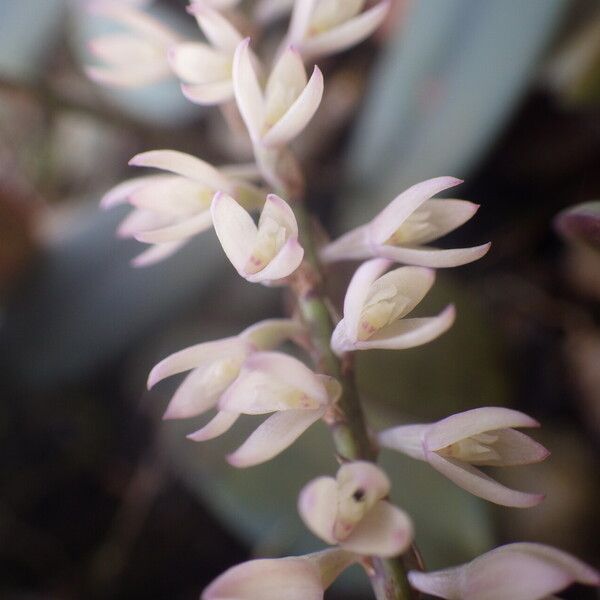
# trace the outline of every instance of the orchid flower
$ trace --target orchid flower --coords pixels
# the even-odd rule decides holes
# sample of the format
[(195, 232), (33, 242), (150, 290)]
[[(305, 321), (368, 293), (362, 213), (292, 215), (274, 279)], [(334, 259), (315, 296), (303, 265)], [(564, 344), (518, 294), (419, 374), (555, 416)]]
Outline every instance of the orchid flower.
[(86, 72), (89, 77), (98, 83), (121, 87), (138, 87), (152, 84), (167, 78), (171, 75), (167, 54), (168, 49), (181, 41), (180, 36), (160, 22), (133, 5), (112, 0), (97, 0), (88, 5), (89, 11), (114, 21), (125, 28), (124, 32), (106, 34), (92, 39), (89, 44), (90, 51), (105, 64), (96, 66), (86, 66)]
[(192, 102), (203, 105), (221, 104), (233, 98), (232, 67), (234, 53), (237, 46), (242, 41), (242, 37), (232, 24), (216, 10), (207, 6), (205, 2), (192, 2), (187, 11), (194, 16), (209, 43), (187, 42), (176, 44), (169, 49), (168, 60), (175, 74), (184, 82), (181, 87), (183, 94)]
[(301, 340), (304, 328), (298, 323), (289, 319), (267, 319), (252, 325), (236, 336), (197, 344), (176, 352), (159, 362), (151, 371), (148, 378), (148, 390), (162, 380), (173, 375), (191, 370), (191, 372), (177, 389), (164, 415), (164, 419), (179, 419), (193, 417), (208, 411), (216, 405), (221, 395), (239, 374), (243, 363), (253, 352), (275, 348), (288, 339)]
[(446, 331), (454, 323), (455, 313), (454, 307), (450, 305), (437, 316), (428, 318), (405, 318), (425, 296), (433, 284), (435, 277), (434, 270), (420, 267), (401, 267), (382, 275), (392, 263), (384, 259), (373, 259), (360, 266), (352, 278), (347, 290), (344, 302), (344, 316), (335, 328), (331, 340), (331, 347), (338, 356), (347, 351), (371, 349), (406, 349), (424, 344), (436, 338)]
[(510, 466), (530, 464), (542, 461), (549, 455), (549, 451), (528, 436), (513, 429), (519, 427), (538, 427), (539, 423), (521, 412), (501, 407), (483, 407), (455, 414), (435, 423), (398, 426), (382, 432), (377, 436), (381, 445), (404, 453), (414, 458), (425, 461), (460, 487), (479, 497), (501, 505), (524, 508), (537, 505), (544, 499), (543, 495), (522, 492), (510, 489), (492, 479), (474, 466)]
[(105, 194), (101, 201), (101, 207), (107, 208), (127, 202), (135, 208), (120, 224), (118, 234), (122, 237), (133, 237), (141, 242), (153, 245), (133, 260), (134, 266), (146, 266), (164, 259), (173, 254), (195, 235), (210, 228), (212, 224), (210, 205), (215, 192), (222, 190), (232, 194), (250, 208), (258, 208), (258, 199), (262, 199), (262, 193), (251, 184), (235, 176), (235, 171), (229, 176), (230, 168), (226, 167), (218, 169), (195, 157), (173, 150), (159, 150), (139, 154), (130, 160), (130, 165), (156, 168), (171, 173), (138, 177), (123, 182)]
[(198, 431), (187, 437), (195, 441), (204, 441), (220, 435), (229, 429), (241, 414), (255, 415), (272, 413), (235, 452), (226, 457), (229, 463), (237, 467), (248, 467), (270, 460), (288, 447), (309, 427), (323, 416), (331, 405), (336, 402), (342, 392), (338, 381), (328, 376), (315, 374), (297, 359), (277, 352), (257, 352), (250, 355), (245, 361), (238, 377), (221, 396), (218, 402), (219, 411), (212, 421)]
[(296, 0), (293, 10), (287, 42), (295, 46), (305, 58), (310, 59), (320, 56), (326, 56), (346, 49), (362, 41), (374, 32), (383, 21), (388, 13), (391, 4), (390, 0), (384, 0), (362, 13), (366, 0)]
[(430, 199), (437, 193), (459, 184), (461, 180), (451, 177), (440, 177), (416, 184), (398, 196), (370, 222), (351, 231), (321, 249), (321, 259), (326, 262), (360, 259), (376, 256), (403, 263), (434, 268), (459, 266), (477, 260), (487, 253), (490, 243), (474, 247), (457, 249), (438, 249), (424, 245), (452, 231), (470, 219), (478, 209), (478, 205), (462, 200), (450, 200)]
[(248, 212), (226, 193), (217, 193), (212, 201), (211, 210), (214, 227), (225, 253), (240, 275), (249, 281), (270, 284), (288, 276), (296, 270), (302, 261), (304, 251), (298, 240), (298, 227), (293, 211), (284, 200), (273, 194), (268, 195), (259, 219), (257, 226)]
[(320, 477), (307, 484), (300, 493), (298, 505), (299, 513), (307, 527), (316, 535), (330, 544), (338, 544), (342, 548), (363, 555), (373, 555), (385, 557), (395, 556), (403, 552), (411, 543), (413, 536), (412, 522), (406, 513), (385, 500), (390, 490), (390, 482), (384, 472), (372, 463), (361, 461), (344, 464), (339, 468), (336, 478), (328, 477)]
[(546, 545), (534, 543), (514, 543), (502, 546), (478, 557), (469, 563), (443, 570), (427, 573), (412, 571), (408, 574), (411, 585), (421, 592), (449, 600), (540, 600), (564, 589), (576, 582), (587, 585), (600, 586), (600, 573), (588, 565), (566, 553)]
[(237, 104), (255, 147), (277, 148), (285, 145), (298, 135), (306, 126), (313, 116), (319, 106), (323, 92), (323, 79), (320, 69), (315, 66), (309, 81), (302, 60), (295, 48), (288, 48), (279, 57), (268, 78), (264, 94), (258, 81), (249, 45), (251, 39), (247, 38), (240, 43), (236, 49), (233, 64), (233, 85)]
[(260, 559), (246, 562), (231, 568), (221, 575), (206, 588), (200, 600), (322, 600), (325, 589), (329, 587), (341, 572), (359, 559), (357, 555), (338, 549), (332, 549), (299, 557), (290, 557), (275, 559)]

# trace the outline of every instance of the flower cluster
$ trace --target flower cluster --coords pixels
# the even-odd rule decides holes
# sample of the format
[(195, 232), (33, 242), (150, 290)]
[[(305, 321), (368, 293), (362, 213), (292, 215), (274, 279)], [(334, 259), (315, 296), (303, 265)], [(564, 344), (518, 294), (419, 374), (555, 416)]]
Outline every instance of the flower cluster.
[[(296, 194), (302, 174), (290, 144), (309, 124), (321, 104), (325, 81), (317, 65), (308, 77), (305, 63), (348, 48), (364, 39), (383, 22), (391, 2), (386, 0), (367, 5), (365, 0), (283, 0), (268, 6), (258, 2), (256, 27), (290, 11), (290, 26), (268, 70), (249, 40), (228, 18), (239, 4), (234, 0), (191, 1), (187, 11), (195, 18), (206, 41), (184, 40), (144, 12), (144, 2), (118, 3), (112, 0), (94, 0), (92, 10), (118, 23), (125, 31), (92, 40), (91, 50), (105, 64), (87, 69), (95, 81), (115, 85), (142, 86), (174, 74), (181, 80), (183, 93), (194, 103), (233, 106), (246, 128), (256, 164), (215, 167), (198, 158), (169, 149), (137, 154), (129, 164), (162, 172), (129, 179), (109, 191), (101, 201), (104, 208), (127, 202), (133, 209), (119, 226), (119, 234), (151, 245), (133, 263), (141, 267), (169, 257), (195, 235), (213, 228), (224, 252), (239, 275), (251, 283), (289, 285), (295, 292), (298, 311), (293, 319), (269, 319), (252, 325), (234, 337), (199, 343), (168, 356), (150, 371), (148, 388), (166, 378), (189, 371), (168, 405), (165, 419), (183, 419), (214, 412), (205, 425), (188, 438), (205, 442), (227, 432), (242, 416), (269, 415), (227, 460), (235, 467), (249, 467), (270, 460), (290, 446), (310, 425), (322, 420), (347, 438), (363, 434), (363, 442), (397, 450), (423, 461), (472, 494), (498, 504), (522, 508), (537, 505), (544, 496), (508, 489), (478, 468), (523, 465), (544, 460), (549, 451), (516, 428), (539, 426), (533, 418), (511, 409), (486, 407), (455, 414), (432, 424), (400, 425), (370, 437), (362, 420), (352, 430), (342, 401), (353, 383), (339, 363), (346, 353), (373, 349), (400, 350), (426, 344), (446, 332), (456, 319), (453, 304), (432, 317), (413, 317), (412, 313), (434, 284), (436, 268), (461, 266), (485, 256), (490, 244), (458, 249), (438, 249), (428, 244), (459, 227), (475, 214), (478, 205), (462, 200), (433, 198), (462, 181), (452, 177), (439, 177), (418, 183), (399, 195), (371, 221), (318, 248), (312, 240), (309, 222)], [(379, 467), (341, 440), (336, 448), (342, 464), (335, 477), (321, 476), (305, 485), (298, 499), (298, 512), (309, 530), (334, 548), (306, 556), (256, 560), (234, 567), (215, 580), (203, 593), (204, 600), (318, 600), (338, 574), (353, 563), (361, 563), (372, 576), (374, 562), (403, 555), (415, 541), (411, 517), (390, 502), (390, 480)], [(539, 544), (510, 544), (479, 557), (467, 565), (430, 573), (414, 571), (407, 574), (412, 588), (444, 598), (490, 600), (501, 598), (537, 600), (576, 581), (597, 586), (599, 578), (594, 570), (562, 552)], [(343, 316), (336, 324), (329, 322), (330, 307), (319, 286), (326, 265), (339, 260), (364, 260), (349, 282), (343, 305)], [(279, 348), (288, 341), (296, 345), (291, 355)]]

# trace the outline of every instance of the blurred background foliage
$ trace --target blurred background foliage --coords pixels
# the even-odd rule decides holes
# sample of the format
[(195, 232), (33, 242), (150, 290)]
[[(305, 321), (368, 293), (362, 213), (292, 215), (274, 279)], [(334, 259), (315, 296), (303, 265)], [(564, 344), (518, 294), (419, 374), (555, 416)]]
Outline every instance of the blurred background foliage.
[[(195, 424), (161, 422), (160, 417), (176, 381), (145, 393), (145, 374), (158, 359), (186, 345), (235, 333), (260, 318), (283, 314), (287, 303), (277, 291), (252, 286), (236, 277), (209, 232), (167, 261), (144, 271), (129, 266), (140, 245), (113, 237), (121, 212), (100, 213), (96, 204), (104, 191), (132, 173), (124, 166), (134, 153), (153, 148), (175, 148), (217, 163), (246, 159), (247, 148), (228, 142), (225, 124), (217, 111), (203, 110), (184, 101), (175, 81), (128, 93), (100, 89), (85, 79), (86, 40), (106, 26), (87, 15), (83, 0), (0, 0), (0, 355), (2, 395), (0, 415), (0, 595), (4, 598), (194, 598), (208, 581), (231, 564), (250, 556), (310, 551), (321, 545), (303, 529), (294, 508), (298, 490), (310, 478), (336, 468), (325, 426), (317, 425), (274, 462), (241, 472), (229, 467), (222, 457), (242, 440), (244, 429), (202, 446), (185, 440)], [(600, 10), (596, 0), (395, 0), (394, 15), (373, 40), (322, 64), (327, 82), (324, 104), (297, 148), (309, 175), (308, 203), (334, 235), (371, 216), (402, 189), (425, 178), (449, 173), (467, 179), (457, 195), (483, 205), (476, 218), (447, 239), (448, 246), (493, 242), (491, 254), (477, 264), (442, 273), (424, 311), (456, 302), (459, 317), (451, 332), (428, 346), (403, 352), (369, 352), (359, 355), (357, 377), (373, 427), (436, 418), (475, 406), (493, 404), (523, 409), (542, 421), (545, 428), (533, 434), (554, 453), (546, 463), (498, 475), (516, 487), (547, 492), (543, 505), (524, 511), (495, 508), (464, 493), (423, 464), (386, 452), (381, 460), (393, 479), (393, 499), (413, 514), (425, 563), (434, 568), (466, 560), (498, 543), (524, 539), (555, 544), (596, 564), (599, 558), (597, 447), (600, 431), (600, 230), (597, 204), (555, 215), (571, 206), (600, 198)], [(181, 0), (157, 0), (150, 9), (190, 37), (198, 36)], [(330, 290), (338, 304), (355, 265), (345, 264), (331, 271)], [(366, 597), (352, 572), (337, 588), (342, 598)], [(593, 593), (573, 590), (570, 598), (593, 598)]]

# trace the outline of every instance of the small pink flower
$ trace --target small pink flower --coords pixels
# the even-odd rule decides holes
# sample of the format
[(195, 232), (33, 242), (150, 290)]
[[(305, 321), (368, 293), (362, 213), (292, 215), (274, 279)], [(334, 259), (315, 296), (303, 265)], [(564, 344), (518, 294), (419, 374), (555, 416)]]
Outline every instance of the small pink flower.
[(368, 462), (358, 461), (341, 465), (335, 479), (331, 477), (320, 477), (307, 484), (300, 493), (298, 507), (300, 515), (307, 526), (314, 534), (330, 544), (337, 544), (342, 548), (363, 555), (373, 555), (387, 557), (395, 556), (406, 550), (413, 538), (413, 528), (410, 518), (402, 511), (385, 500), (390, 491), (390, 483), (384, 472), (375, 465)]
[(246, 562), (231, 568), (216, 579), (202, 593), (201, 600), (322, 600), (324, 591), (336, 579), (339, 574), (358, 559), (356, 555), (338, 549), (334, 549), (298, 557), (290, 557), (275, 559), (260, 559)]
[(418, 267), (402, 267), (383, 274), (392, 263), (383, 259), (373, 259), (360, 266), (354, 275), (347, 290), (344, 302), (344, 316), (334, 330), (331, 341), (331, 347), (338, 356), (348, 351), (378, 348), (383, 349), (403, 349), (422, 345), (436, 338), (446, 331), (454, 323), (455, 314), (454, 307), (450, 305), (436, 317), (424, 318), (405, 318), (425, 296), (433, 284), (435, 277), (434, 270)]
[(449, 600), (541, 600), (566, 588), (575, 582), (593, 586), (600, 586), (600, 574), (593, 568), (566, 553), (546, 545), (534, 543), (515, 543), (503, 546), (482, 555), (469, 563), (443, 570), (429, 573), (414, 571), (409, 572), (409, 579), (412, 586), (421, 592)]
[(435, 423), (399, 426), (380, 432), (378, 438), (381, 445), (404, 453), (414, 458), (425, 461), (460, 487), (479, 497), (501, 505), (524, 508), (538, 505), (543, 499), (544, 495), (521, 492), (506, 487), (486, 475), (474, 466), (510, 466), (530, 464), (542, 461), (549, 455), (549, 451), (528, 436), (513, 429), (519, 427), (538, 427), (539, 423), (521, 412), (500, 407), (483, 407), (455, 414)]
[(162, 380), (176, 374), (192, 370), (176, 391), (164, 415), (165, 419), (179, 419), (193, 417), (203, 413), (214, 407), (223, 393), (239, 374), (243, 363), (253, 352), (275, 348), (288, 339), (299, 339), (303, 334), (303, 328), (299, 323), (288, 319), (268, 319), (252, 325), (236, 336), (197, 344), (176, 352), (159, 362), (151, 371), (148, 378), (148, 390)]
[(430, 199), (436, 194), (448, 188), (460, 184), (461, 180), (451, 177), (440, 177), (416, 184), (398, 196), (370, 222), (347, 233), (324, 247), (321, 251), (321, 259), (326, 262), (362, 259), (376, 256), (403, 263), (434, 268), (459, 266), (481, 258), (489, 249), (490, 243), (470, 248), (452, 249), (438, 249), (425, 245), (452, 231), (470, 219), (478, 209), (478, 205), (462, 200), (452, 200)]
[(225, 253), (240, 275), (249, 281), (270, 284), (288, 276), (296, 270), (302, 261), (304, 251), (298, 240), (298, 228), (296, 219), (292, 210), (284, 200), (273, 194), (268, 195), (257, 226), (248, 212), (226, 193), (217, 193), (212, 202), (211, 211), (214, 228)]
[(287, 42), (297, 47), (305, 59), (329, 55), (346, 49), (357, 44), (373, 33), (381, 24), (388, 13), (391, 4), (390, 0), (384, 0), (362, 13), (366, 0), (295, 0)]

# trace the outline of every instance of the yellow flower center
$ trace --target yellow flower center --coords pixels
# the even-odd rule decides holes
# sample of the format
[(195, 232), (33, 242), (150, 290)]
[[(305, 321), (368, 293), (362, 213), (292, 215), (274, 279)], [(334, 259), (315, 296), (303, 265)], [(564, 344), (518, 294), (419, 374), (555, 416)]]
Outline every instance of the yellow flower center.
[(383, 327), (396, 320), (409, 303), (409, 299), (401, 294), (394, 284), (388, 284), (375, 291), (375, 292), (366, 302), (361, 312), (358, 331), (358, 340), (363, 341), (368, 339)]
[(437, 451), (440, 455), (461, 460), (465, 462), (477, 462), (482, 460), (499, 459), (500, 455), (492, 446), (497, 441), (499, 436), (497, 434), (486, 432), (463, 439)]

